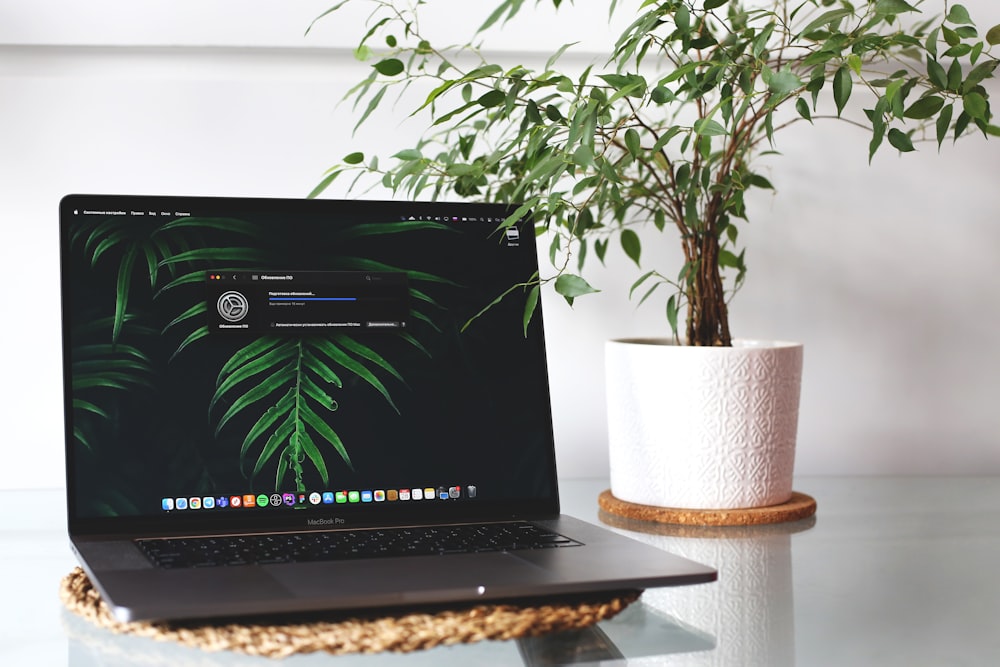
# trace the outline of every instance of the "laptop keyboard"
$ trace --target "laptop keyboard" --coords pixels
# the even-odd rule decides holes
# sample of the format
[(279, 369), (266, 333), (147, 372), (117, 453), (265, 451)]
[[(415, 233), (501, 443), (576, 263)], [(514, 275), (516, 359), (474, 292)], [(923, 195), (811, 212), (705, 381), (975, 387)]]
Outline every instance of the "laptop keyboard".
[(581, 545), (576, 541), (525, 522), (508, 522), (476, 525), (463, 525), (251, 535), (137, 540), (137, 545), (155, 565), (165, 568), (180, 568), (256, 564), (272, 564), (369, 558), (557, 548)]

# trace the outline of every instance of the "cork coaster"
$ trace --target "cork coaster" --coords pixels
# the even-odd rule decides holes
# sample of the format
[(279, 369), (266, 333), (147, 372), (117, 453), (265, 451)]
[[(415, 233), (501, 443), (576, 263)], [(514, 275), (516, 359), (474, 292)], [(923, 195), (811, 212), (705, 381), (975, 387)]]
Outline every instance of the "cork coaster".
[(598, 499), (600, 508), (609, 514), (630, 519), (657, 523), (696, 526), (743, 526), (789, 522), (807, 518), (816, 513), (817, 503), (811, 496), (793, 491), (792, 496), (786, 503), (767, 507), (743, 509), (699, 510), (657, 507), (627, 502), (616, 498), (608, 489), (600, 494)]
[(507, 640), (587, 627), (615, 616), (638, 598), (641, 591), (616, 591), (594, 596), (503, 604), (484, 604), (444, 610), (409, 611), (381, 616), (347, 615), (314, 616), (307, 620), (266, 622), (257, 620), (245, 624), (230, 622), (211, 623), (121, 622), (115, 619), (82, 569), (78, 567), (61, 579), (59, 595), (65, 607), (93, 624), (113, 632), (173, 642), (209, 651), (228, 650), (256, 656), (280, 658), (296, 654), (320, 652), (336, 655), (351, 653), (408, 652), (440, 646), (489, 640)]

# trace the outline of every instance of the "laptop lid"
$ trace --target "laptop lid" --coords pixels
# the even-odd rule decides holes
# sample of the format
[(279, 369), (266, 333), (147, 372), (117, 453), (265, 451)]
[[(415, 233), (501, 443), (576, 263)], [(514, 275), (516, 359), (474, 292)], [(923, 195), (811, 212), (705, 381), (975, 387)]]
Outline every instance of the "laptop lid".
[(501, 229), (510, 208), (489, 204), (136, 196), (69, 195), (60, 204), (68, 517), (72, 534), (158, 534), (383, 525), (557, 515), (558, 496), (540, 305), (526, 324), (524, 314), (537, 264), (533, 230), (526, 221)]

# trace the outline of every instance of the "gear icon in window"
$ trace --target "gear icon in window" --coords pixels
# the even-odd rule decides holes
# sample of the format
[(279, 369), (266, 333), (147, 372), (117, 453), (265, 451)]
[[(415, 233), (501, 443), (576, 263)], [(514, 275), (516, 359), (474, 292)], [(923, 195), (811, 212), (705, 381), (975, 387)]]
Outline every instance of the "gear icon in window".
[(217, 309), (220, 316), (228, 322), (238, 322), (242, 320), (247, 316), (249, 309), (249, 303), (246, 297), (242, 293), (235, 291), (229, 291), (222, 294), (217, 301)]

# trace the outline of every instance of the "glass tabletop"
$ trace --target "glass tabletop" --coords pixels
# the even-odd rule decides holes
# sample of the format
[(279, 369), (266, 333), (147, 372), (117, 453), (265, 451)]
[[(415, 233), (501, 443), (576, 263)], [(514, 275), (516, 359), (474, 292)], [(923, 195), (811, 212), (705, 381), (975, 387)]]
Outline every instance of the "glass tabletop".
[[(284, 659), (286, 664), (391, 665), (471, 664), (484, 665), (840, 665), (991, 664), (1000, 653), (1000, 574), (1000, 480), (993, 478), (820, 478), (797, 479), (796, 489), (818, 499), (817, 516), (792, 523), (740, 528), (687, 528), (637, 523), (600, 513), (595, 498), (607, 486), (603, 480), (572, 480), (562, 482), (563, 511), (719, 569), (717, 583), (650, 590), (618, 616), (585, 630), (512, 641), (489, 641), (402, 654), (332, 656), (317, 653)], [(227, 652), (212, 653), (142, 638), (120, 636), (95, 627), (62, 609), (56, 595), (58, 580), (75, 565), (65, 537), (61, 491), (0, 491), (0, 578), (6, 595), (0, 628), (0, 664), (89, 665), (225, 665), (266, 664), (268, 660)]]

